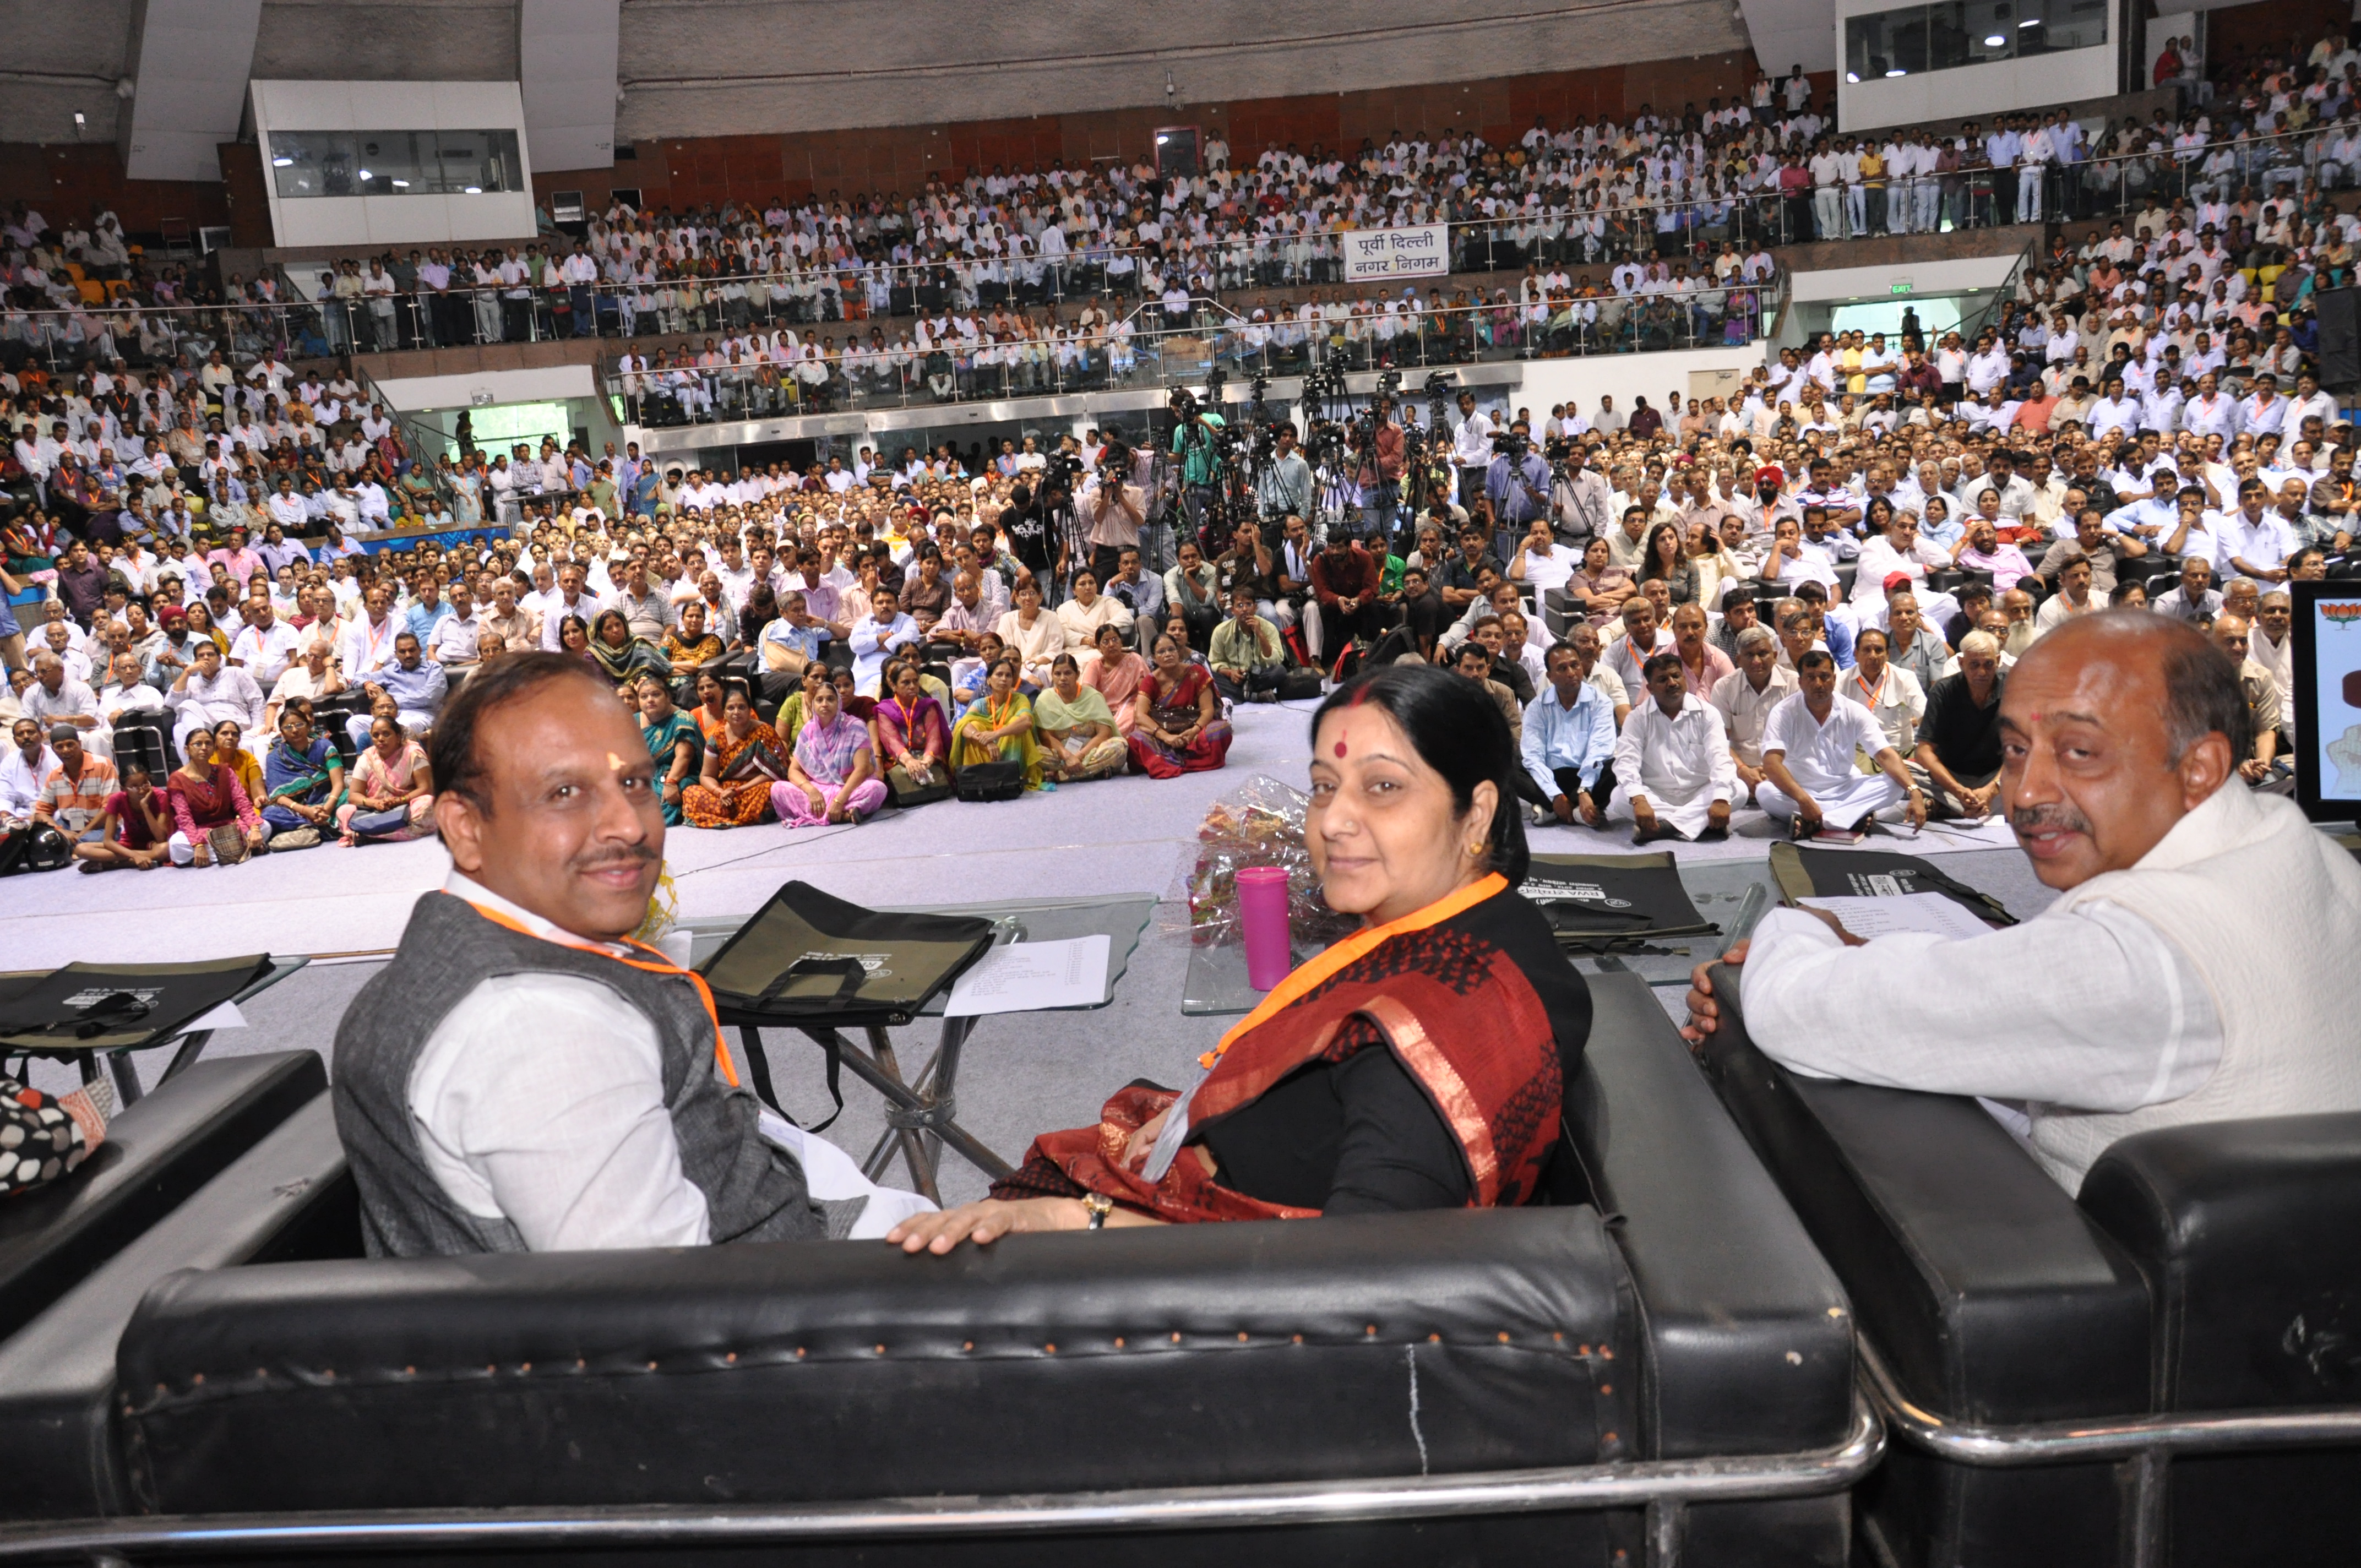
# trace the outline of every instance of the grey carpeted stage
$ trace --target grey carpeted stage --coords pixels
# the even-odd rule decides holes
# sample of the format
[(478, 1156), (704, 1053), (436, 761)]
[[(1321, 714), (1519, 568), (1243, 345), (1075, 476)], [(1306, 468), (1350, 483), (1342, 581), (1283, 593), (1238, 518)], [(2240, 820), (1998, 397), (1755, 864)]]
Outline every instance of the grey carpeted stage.
[[(1109, 1091), (1138, 1077), (1178, 1083), (1234, 1018), (1184, 1016), (1179, 1010), (1189, 953), (1181, 876), (1208, 803), (1257, 772), (1302, 785), (1310, 702), (1240, 709), (1226, 769), (1167, 782), (1126, 777), (991, 806), (947, 802), (852, 828), (671, 831), (665, 848), (686, 918), (745, 915), (794, 877), (865, 905), (915, 905), (1144, 892), (1161, 900), (1109, 1007), (1096, 1012), (988, 1017), (975, 1030), (960, 1079), (961, 1122), (1005, 1157), (1017, 1160), (1036, 1131), (1091, 1123)], [(437, 843), (424, 841), (353, 850), (329, 846), (222, 869), (83, 875), (71, 871), (0, 883), (0, 968), (43, 968), (82, 960), (163, 961), (260, 951), (316, 955), (313, 965), (247, 1006), (248, 1028), (218, 1033), (210, 1049), (223, 1053), (308, 1047), (327, 1055), (343, 1009), (397, 941), (413, 899), (442, 883), (448, 863)], [(1994, 895), (2022, 918), (2051, 900), (2003, 834), (1927, 833), (1917, 839), (1872, 837), (1869, 846), (1950, 858), (1947, 870)], [(800, 1121), (817, 1121), (829, 1108), (817, 1048), (775, 1030), (769, 1050), (782, 1102)], [(848, 1074), (846, 1113), (829, 1135), (860, 1156), (884, 1126), (878, 1100)], [(1748, 810), (1727, 844), (1675, 847), (1682, 857), (1762, 858), (1777, 833), (1765, 817)], [(1595, 854), (1631, 850), (1628, 836), (1553, 826), (1532, 834), (1537, 852)], [(947, 1157), (944, 1187), (949, 1200), (981, 1196), (983, 1179), (955, 1157)], [(917, 1067), (909, 1047), (934, 1032), (903, 1031), (905, 1070)], [(34, 1074), (42, 1087), (67, 1087), (70, 1075), (47, 1068)], [(1677, 1016), (1680, 991), (1662, 988), (1657, 995)], [(142, 1065), (149, 1082), (164, 1063), (152, 1055)]]

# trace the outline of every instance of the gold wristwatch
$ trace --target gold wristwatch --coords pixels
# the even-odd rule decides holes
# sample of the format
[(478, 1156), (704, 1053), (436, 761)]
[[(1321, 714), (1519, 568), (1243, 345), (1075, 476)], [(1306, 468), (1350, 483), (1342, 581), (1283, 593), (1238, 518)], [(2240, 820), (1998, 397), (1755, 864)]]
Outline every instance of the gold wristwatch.
[(1082, 1201), (1089, 1215), (1085, 1229), (1093, 1231), (1103, 1229), (1115, 1207), (1114, 1200), (1103, 1194), (1093, 1192), (1085, 1195)]

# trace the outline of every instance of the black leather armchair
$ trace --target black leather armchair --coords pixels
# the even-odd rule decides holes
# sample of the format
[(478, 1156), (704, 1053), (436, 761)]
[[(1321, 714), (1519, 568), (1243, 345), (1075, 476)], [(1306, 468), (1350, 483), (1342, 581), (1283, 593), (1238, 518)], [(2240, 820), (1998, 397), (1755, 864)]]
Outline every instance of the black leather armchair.
[[(113, 1425), (121, 1409), (115, 1376), (117, 1347), (124, 1329), (150, 1286), (181, 1269), (217, 1269), (291, 1258), (348, 1255), (360, 1248), (357, 1204), (327, 1095), (319, 1092), (260, 1138), (184, 1202), (60, 1296), (51, 1307), (0, 1345), (0, 1517), (14, 1520), (81, 1518), (129, 1512), (134, 1507)], [(318, 1058), (306, 1051), (278, 1059), (307, 1066), (317, 1081)], [(181, 1079), (141, 1104), (176, 1094)]]
[(324, 1092), (327, 1080), (317, 1055), (302, 1052), (222, 1058), (198, 1063), (113, 1118), (106, 1139), (72, 1178), (0, 1204), (0, 1339), (16, 1332), (188, 1198), (302, 1105)]
[[(1853, 1387), (1851, 1318), (1843, 1296), (1643, 985), (1618, 975), (1595, 981), (1596, 1027), (1554, 1177), (1559, 1191), (1597, 1203), (1033, 1237), (917, 1259), (871, 1243), (403, 1261), (264, 1261), (345, 1249), (352, 1200), (339, 1161), (295, 1125), (192, 1201), (184, 1269), (154, 1278), (115, 1343), (112, 1431), (43, 1510), (112, 1515), (72, 1537), (128, 1551), (203, 1530), (215, 1544), (306, 1548), (400, 1544), (391, 1510), (425, 1510), (446, 1545), (624, 1548), (716, 1534), (826, 1555), (850, 1542), (980, 1562), (1041, 1551), (1036, 1530), (1116, 1532), (1183, 1561), (1496, 1559), (1515, 1552), (1613, 1567), (1666, 1549), (1714, 1564), (1843, 1564), (1851, 1527), (1847, 1488), (1876, 1461), (1880, 1439)], [(305, 1182), (295, 1212), (255, 1185), (266, 1153)], [(92, 1316), (89, 1343), (104, 1343), (122, 1320)], [(170, 1259), (155, 1248), (124, 1277)]]
[(1703, 1052), (1709, 1077), (1850, 1291), (1860, 1318), (1866, 1366), (1897, 1440), (1885, 1465), (1860, 1492), (1865, 1528), (1889, 1560), (1906, 1565), (2348, 1562), (2361, 1515), (2361, 1114), (2198, 1124), (2127, 1137), (2105, 1153), (2072, 1198), (1974, 1101), (1801, 1078), (1768, 1060), (1745, 1038), (1734, 970), (1716, 970), (1725, 1021)]

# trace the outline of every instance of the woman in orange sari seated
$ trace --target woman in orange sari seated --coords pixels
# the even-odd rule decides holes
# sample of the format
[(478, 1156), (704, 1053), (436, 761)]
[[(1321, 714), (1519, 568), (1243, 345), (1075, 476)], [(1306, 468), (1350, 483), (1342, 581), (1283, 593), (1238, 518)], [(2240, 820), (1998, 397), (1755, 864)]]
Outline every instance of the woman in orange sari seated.
[(908, 1251), (947, 1252), (962, 1239), (985, 1244), (1009, 1233), (1524, 1203), (1533, 1200), (1558, 1135), (1565, 1082), (1578, 1069), (1590, 1023), (1590, 998), (1540, 913), (1515, 891), (1528, 862), (1521, 819), (1508, 777), (1517, 760), (1504, 719), (1479, 687), (1427, 664), (1378, 667), (1334, 692), (1314, 716), (1306, 842), (1330, 905), (1363, 918), (1363, 928), (1294, 971), (1201, 1060), (1205, 1072), (1186, 1093), (1134, 1084), (1106, 1102), (1099, 1125), (1041, 1135), (1023, 1165), (981, 1202), (903, 1222), (886, 1238)]

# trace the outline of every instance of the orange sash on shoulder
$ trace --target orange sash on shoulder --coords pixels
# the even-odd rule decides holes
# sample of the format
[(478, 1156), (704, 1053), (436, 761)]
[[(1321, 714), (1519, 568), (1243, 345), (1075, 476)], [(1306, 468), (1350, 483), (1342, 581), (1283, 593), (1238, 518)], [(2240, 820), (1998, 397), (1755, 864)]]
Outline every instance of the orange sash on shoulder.
[[(1243, 1109), (1309, 1061), (1340, 1062), (1371, 1045), (1389, 1048), (1427, 1094), (1467, 1161), (1471, 1206), (1514, 1205), (1530, 1200), (1557, 1131), (1564, 1087), (1560, 1059), (1546, 1009), (1520, 969), (1499, 948), (1446, 926), (1454, 917), (1509, 890), (1505, 879), (1494, 874), (1394, 922), (1357, 933), (1292, 972), (1203, 1059), (1208, 1070), (1189, 1099), (1191, 1135)], [(1273, 1203), (1228, 1189), (1186, 1149), (1158, 1181), (1149, 1182), (1127, 1150), (1132, 1135), (1180, 1098), (1175, 1091), (1127, 1087), (1106, 1101), (1098, 1125), (1041, 1135), (1022, 1168), (994, 1190), (1004, 1198), (1095, 1191), (1170, 1223), (1307, 1217), (1318, 1212)]]

